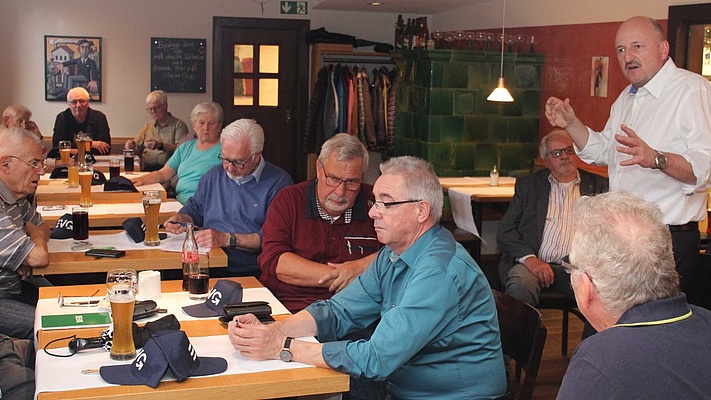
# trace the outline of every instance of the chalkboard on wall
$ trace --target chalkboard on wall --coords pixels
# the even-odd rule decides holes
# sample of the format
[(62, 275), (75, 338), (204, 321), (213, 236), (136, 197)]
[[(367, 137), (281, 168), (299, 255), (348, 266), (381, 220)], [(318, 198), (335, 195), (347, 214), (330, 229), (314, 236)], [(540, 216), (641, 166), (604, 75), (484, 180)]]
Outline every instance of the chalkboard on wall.
[(151, 38), (151, 90), (160, 90), (173, 93), (206, 93), (206, 39), (160, 38)]

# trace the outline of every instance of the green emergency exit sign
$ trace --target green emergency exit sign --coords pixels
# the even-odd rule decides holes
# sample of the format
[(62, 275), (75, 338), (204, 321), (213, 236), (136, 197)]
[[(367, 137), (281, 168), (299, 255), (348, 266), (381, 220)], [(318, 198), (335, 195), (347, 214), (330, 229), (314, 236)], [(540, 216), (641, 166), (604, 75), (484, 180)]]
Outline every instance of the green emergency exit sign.
[(308, 15), (308, 1), (280, 1), (280, 14), (287, 14)]

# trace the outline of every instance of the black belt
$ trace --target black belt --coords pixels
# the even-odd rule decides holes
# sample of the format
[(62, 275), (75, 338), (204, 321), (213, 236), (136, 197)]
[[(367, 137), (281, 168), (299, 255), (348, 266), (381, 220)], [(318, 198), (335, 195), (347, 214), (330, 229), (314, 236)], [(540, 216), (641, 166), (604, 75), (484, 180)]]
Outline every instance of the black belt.
[(691, 231), (698, 230), (698, 223), (697, 221), (693, 221), (682, 225), (669, 225), (669, 228), (670, 232), (678, 232)]

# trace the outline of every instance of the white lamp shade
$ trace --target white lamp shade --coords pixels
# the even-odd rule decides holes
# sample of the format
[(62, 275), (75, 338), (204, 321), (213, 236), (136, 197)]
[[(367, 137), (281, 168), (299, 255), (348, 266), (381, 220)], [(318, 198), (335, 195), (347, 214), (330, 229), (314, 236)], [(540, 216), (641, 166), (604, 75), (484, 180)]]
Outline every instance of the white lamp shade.
[(505, 87), (504, 82), (504, 78), (502, 77), (498, 79), (498, 83), (497, 87), (487, 98), (488, 101), (499, 102), (513, 102), (514, 100), (510, 93)]

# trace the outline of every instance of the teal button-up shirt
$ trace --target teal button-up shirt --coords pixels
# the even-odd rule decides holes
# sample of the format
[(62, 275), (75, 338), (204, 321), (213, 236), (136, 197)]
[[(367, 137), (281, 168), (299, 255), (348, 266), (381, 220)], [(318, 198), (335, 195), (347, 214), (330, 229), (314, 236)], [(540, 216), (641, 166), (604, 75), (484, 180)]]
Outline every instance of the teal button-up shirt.
[[(399, 256), (386, 246), (367, 270), (343, 290), (328, 300), (314, 303), (306, 309), (316, 319), (319, 341), (324, 343), (322, 354), (328, 366), (353, 376), (386, 381), (389, 392), (398, 398), (417, 399), (491, 399), (503, 395), (506, 389), (506, 380), (495, 304), (489, 284), (477, 264), (445, 228), (435, 225)], [(370, 340), (336, 341), (351, 331), (367, 327), (379, 318), (381, 319)]]

